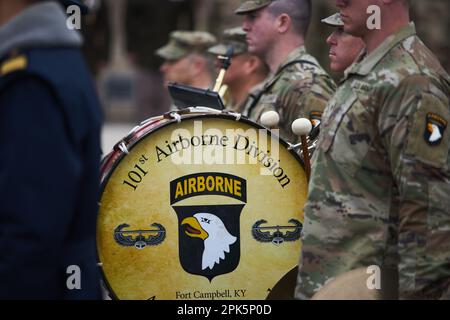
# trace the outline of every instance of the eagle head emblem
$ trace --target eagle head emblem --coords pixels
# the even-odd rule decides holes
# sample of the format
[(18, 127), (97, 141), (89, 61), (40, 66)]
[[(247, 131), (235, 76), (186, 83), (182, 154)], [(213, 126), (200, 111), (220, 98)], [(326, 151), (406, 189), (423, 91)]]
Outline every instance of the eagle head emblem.
[(427, 124), (429, 133), (430, 133), (429, 142), (433, 143), (440, 140), (442, 137), (442, 133), (441, 135), (440, 128), (435, 124), (429, 123)]
[(201, 238), (204, 242), (204, 248), (202, 256), (202, 271), (208, 268), (212, 270), (216, 264), (220, 264), (221, 260), (225, 260), (225, 254), (230, 252), (230, 246), (236, 242), (237, 238), (229, 232), (220, 218), (215, 215), (208, 213), (198, 213), (193, 216), (185, 218), (181, 223), (182, 226), (186, 235), (193, 238)]
[(443, 140), (445, 131), (449, 122), (443, 117), (438, 114), (432, 113), (428, 113), (426, 117), (426, 126), (424, 136), (426, 143), (432, 146), (436, 146), (440, 145)]

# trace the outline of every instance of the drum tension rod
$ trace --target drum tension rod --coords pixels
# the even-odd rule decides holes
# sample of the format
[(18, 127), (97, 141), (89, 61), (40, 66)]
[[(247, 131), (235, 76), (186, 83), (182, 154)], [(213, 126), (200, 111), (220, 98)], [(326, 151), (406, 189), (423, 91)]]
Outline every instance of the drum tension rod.
[[(308, 146), (308, 150), (310, 151), (315, 149), (317, 144), (317, 142), (315, 141), (310, 145), (311, 140), (308, 136), (307, 140)], [(297, 144), (294, 144), (288, 143), (289, 147), (288, 148), (289, 151), (298, 149), (299, 148), (303, 145), (302, 144), (301, 142)]]

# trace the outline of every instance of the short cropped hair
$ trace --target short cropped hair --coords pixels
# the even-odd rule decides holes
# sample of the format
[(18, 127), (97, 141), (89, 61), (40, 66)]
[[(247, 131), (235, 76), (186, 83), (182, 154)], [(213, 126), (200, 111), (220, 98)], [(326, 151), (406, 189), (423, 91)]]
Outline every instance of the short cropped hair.
[(289, 15), (292, 21), (294, 27), (294, 31), (304, 37), (306, 36), (310, 24), (312, 12), (312, 7), (311, 0), (276, 0), (271, 3), (268, 8), (268, 12), (273, 16), (277, 16), (284, 13)]

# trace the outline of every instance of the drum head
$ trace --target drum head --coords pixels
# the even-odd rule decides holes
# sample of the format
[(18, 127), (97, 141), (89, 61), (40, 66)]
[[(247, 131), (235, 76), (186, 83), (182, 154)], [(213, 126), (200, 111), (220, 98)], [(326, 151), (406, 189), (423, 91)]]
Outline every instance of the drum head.
[[(98, 253), (105, 281), (113, 297), (119, 299), (179, 299), (266, 299), (281, 280), (298, 265), (301, 247), (300, 235), (303, 221), (303, 208), (307, 194), (307, 178), (297, 155), (286, 148), (286, 144), (271, 136), (268, 131), (249, 121), (237, 121), (234, 117), (223, 115), (204, 115), (183, 118), (181, 122), (169, 122), (152, 129), (129, 148), (129, 154), (120, 156), (109, 172), (105, 173), (97, 231)], [(288, 290), (293, 292), (294, 282)]]

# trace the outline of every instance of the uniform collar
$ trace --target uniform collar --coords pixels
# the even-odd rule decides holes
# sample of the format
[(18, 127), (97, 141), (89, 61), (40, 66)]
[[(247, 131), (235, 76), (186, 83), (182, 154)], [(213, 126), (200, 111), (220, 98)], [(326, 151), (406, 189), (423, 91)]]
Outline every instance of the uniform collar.
[(351, 74), (355, 74), (363, 76), (367, 76), (386, 55), (395, 47), (400, 43), (406, 39), (412, 36), (416, 35), (416, 31), (415, 26), (412, 21), (411, 23), (385, 39), (371, 54), (367, 55), (366, 50), (363, 50), (359, 57), (355, 60), (358, 61), (350, 67), (350, 68), (346, 70), (344, 79), (347, 79)]
[(277, 74), (286, 66), (293, 62), (301, 59), (305, 60), (304, 57), (307, 54), (305, 46), (304, 45), (299, 47), (298, 47), (291, 52), (287, 57), (284, 62), (280, 65), (276, 73)]

